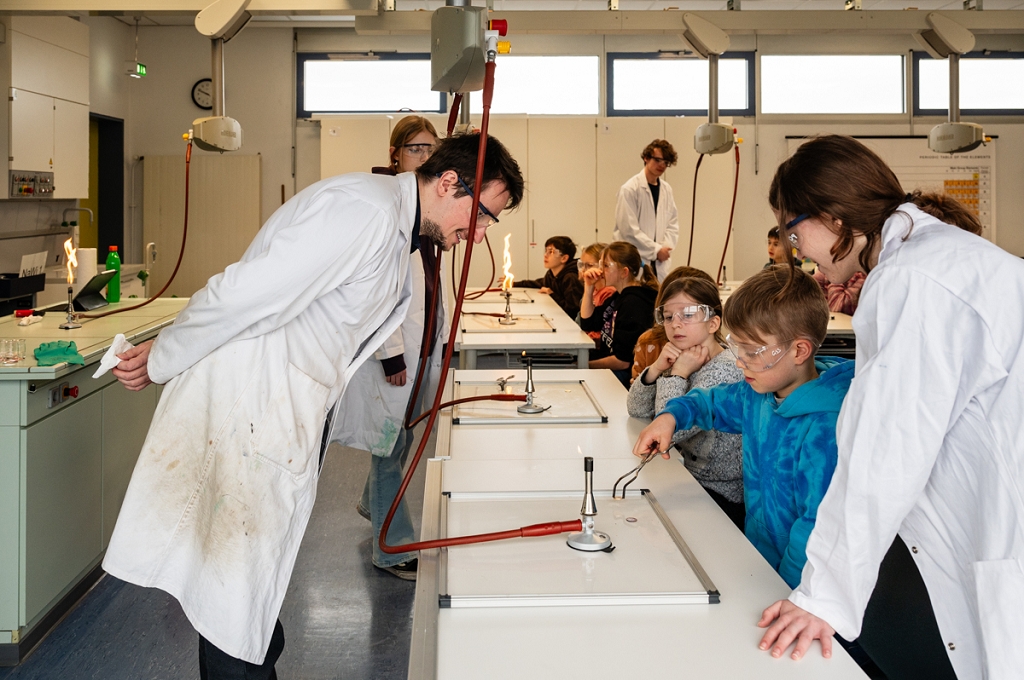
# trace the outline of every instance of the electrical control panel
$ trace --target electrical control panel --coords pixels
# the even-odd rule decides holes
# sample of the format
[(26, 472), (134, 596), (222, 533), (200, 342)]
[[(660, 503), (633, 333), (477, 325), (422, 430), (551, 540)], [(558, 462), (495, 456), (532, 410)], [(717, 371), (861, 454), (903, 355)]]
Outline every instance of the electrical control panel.
[(54, 190), (54, 172), (45, 172), (9, 170), (9, 198), (13, 199), (24, 198), (46, 199), (53, 198)]

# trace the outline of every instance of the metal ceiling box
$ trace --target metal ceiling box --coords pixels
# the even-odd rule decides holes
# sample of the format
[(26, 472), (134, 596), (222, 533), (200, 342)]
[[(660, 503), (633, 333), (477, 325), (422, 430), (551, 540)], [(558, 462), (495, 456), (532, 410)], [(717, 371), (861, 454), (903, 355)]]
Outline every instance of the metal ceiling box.
[(482, 90), (484, 81), (485, 63), (483, 50), (486, 15), (486, 8), (467, 6), (444, 6), (434, 12), (431, 21), (431, 90), (443, 92), (464, 92)]

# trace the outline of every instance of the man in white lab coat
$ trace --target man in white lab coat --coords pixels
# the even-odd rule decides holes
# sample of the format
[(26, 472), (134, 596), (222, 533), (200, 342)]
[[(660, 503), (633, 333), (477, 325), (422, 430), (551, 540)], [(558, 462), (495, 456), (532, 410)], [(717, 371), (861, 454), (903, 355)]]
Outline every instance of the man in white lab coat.
[[(363, 174), (342, 175), (315, 183), (282, 206), (262, 228), (242, 258), (198, 291), (170, 328), (126, 354), (115, 374), (129, 389), (142, 389), (151, 382), (166, 384), (130, 484), (103, 565), (114, 576), (142, 586), (159, 588), (175, 596), (200, 635), (200, 670), (203, 678), (272, 678), (284, 641), (278, 616), (313, 503), (325, 441), (329, 440), (327, 412), (340, 398), (353, 374), (405, 317), (410, 291), (409, 255), (422, 237), (447, 249), (468, 238), (478, 134), (445, 139), (435, 153), (436, 174), (408, 173), (397, 177)], [(489, 139), (480, 206), (494, 215), (522, 200), (523, 182), (518, 166), (498, 140)], [(473, 237), (480, 242), (489, 220), (482, 218)]]
[(640, 154), (644, 164), (643, 170), (623, 184), (618, 193), (613, 240), (630, 242), (637, 248), (644, 262), (651, 264), (657, 275), (659, 281), (663, 281), (671, 268), (671, 254), (677, 242), (679, 229), (677, 210), (671, 186), (661, 177), (667, 169), (677, 163), (677, 154), (667, 140), (655, 139)]

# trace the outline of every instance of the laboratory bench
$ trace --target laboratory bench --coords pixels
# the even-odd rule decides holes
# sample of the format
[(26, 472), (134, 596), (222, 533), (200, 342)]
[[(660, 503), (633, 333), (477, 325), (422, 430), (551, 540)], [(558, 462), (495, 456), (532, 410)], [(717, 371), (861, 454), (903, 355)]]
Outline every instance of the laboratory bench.
[[(608, 421), (589, 424), (539, 422), (510, 417), (502, 424), (468, 424), (448, 411), (438, 421), (436, 456), (427, 462), (421, 540), (459, 534), (467, 528), (450, 518), (457, 498), (533, 502), (548, 495), (565, 497), (558, 511), (534, 521), (564, 521), (578, 518), (584, 490), (583, 456), (594, 457), (593, 483), (597, 504), (596, 529), (607, 531), (619, 552), (579, 553), (565, 546), (566, 535), (421, 551), (413, 618), (413, 633), (408, 677), (412, 680), (498, 678), (580, 678), (665, 677), (797, 679), (804, 678), (865, 678), (856, 663), (836, 644), (831, 659), (822, 659), (817, 643), (803, 660), (774, 659), (757, 646), (763, 631), (755, 625), (765, 607), (789, 595), (790, 589), (687, 471), (676, 453), (670, 461), (655, 457), (629, 488), (631, 496), (655, 496), (666, 526), (671, 525), (713, 585), (716, 597), (701, 602), (657, 604), (648, 601), (570, 606), (558, 601), (530, 602), (531, 592), (516, 593), (517, 603), (456, 606), (445, 594), (483, 572), (504, 587), (509, 572), (525, 572), (525, 580), (536, 585), (577, 573), (584, 596), (603, 582), (614, 559), (637, 561), (627, 552), (653, 530), (643, 517), (620, 517), (623, 501), (612, 500), (609, 492), (617, 479), (637, 464), (631, 448), (647, 421), (627, 417), (626, 392), (610, 371), (548, 370), (534, 373), (534, 381), (586, 381)], [(664, 554), (651, 554), (649, 566), (616, 576), (626, 589), (653, 590), (658, 586), (657, 568)], [(455, 371), (445, 387), (451, 396), (456, 382), (492, 382), (510, 373), (506, 371)], [(517, 519), (498, 517), (487, 530), (515, 528)], [(515, 389), (521, 390), (525, 378), (522, 371), (514, 373)], [(508, 597), (509, 586), (494, 600)]]
[[(510, 308), (513, 314), (523, 320), (516, 325), (504, 327), (497, 326), (497, 317), (481, 315), (504, 313), (506, 306), (501, 293), (488, 292), (479, 300), (465, 302), (456, 343), (461, 369), (470, 370), (476, 369), (478, 356), (483, 353), (500, 352), (515, 354), (525, 351), (531, 355), (566, 354), (574, 358), (576, 367), (583, 369), (588, 367), (590, 350), (594, 348), (594, 341), (554, 301), (549, 295), (541, 294), (535, 289), (514, 288)], [(538, 327), (540, 316), (547, 320)], [(533, 324), (529, 330), (524, 330), (527, 323)], [(483, 326), (485, 319), (493, 328)]]
[[(189, 300), (182, 298), (159, 299), (144, 307), (96, 320), (81, 319), (81, 329), (59, 330), (66, 317), (62, 311), (48, 311), (41, 323), (20, 327), (15, 317), (0, 317), (0, 338), (27, 340), (27, 358), (17, 364), (0, 366), (0, 606), (0, 666), (16, 665), (94, 583), (102, 573), (99, 566), (159, 398), (159, 386), (135, 392), (124, 389), (110, 373), (93, 380), (99, 360), (120, 332), (134, 345), (152, 338), (172, 322)], [(74, 340), (86, 365), (65, 364), (37, 367), (32, 351), (43, 342)], [(95, 311), (99, 313), (137, 304), (140, 300), (124, 300)]]

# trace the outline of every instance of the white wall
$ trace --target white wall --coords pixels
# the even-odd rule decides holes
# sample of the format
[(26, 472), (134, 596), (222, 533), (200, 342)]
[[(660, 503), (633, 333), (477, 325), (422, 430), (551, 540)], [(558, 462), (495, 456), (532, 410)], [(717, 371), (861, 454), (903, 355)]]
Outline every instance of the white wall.
[[(292, 167), (292, 142), (295, 125), (292, 29), (248, 27), (224, 47), (226, 96), (225, 113), (239, 121), (243, 132), (243, 143), (239, 155), (262, 155), (261, 224), (281, 205), (281, 185), (285, 186), (285, 199), (294, 194)], [(201, 37), (192, 26), (141, 28), (139, 42), (139, 60), (147, 65), (149, 74), (131, 87), (131, 136), (133, 154), (142, 156), (184, 154), (185, 148), (182, 138), (194, 119), (210, 115), (192, 103), (191, 90), (194, 82), (211, 76), (210, 41)], [(194, 155), (210, 153), (193, 148)]]
[[(262, 220), (266, 220), (280, 203), (281, 185), (286, 186), (286, 198), (319, 178), (321, 160), (319, 123), (295, 122), (293, 31), (287, 28), (249, 27), (226, 47), (227, 113), (241, 121), (244, 137), (243, 154), (262, 154)], [(775, 168), (787, 154), (786, 136), (831, 132), (865, 135), (926, 134), (937, 119), (913, 119), (906, 115), (882, 118), (821, 117), (799, 122), (790, 117), (770, 116), (733, 119), (743, 138), (740, 188), (733, 233), (735, 268), (729, 277), (750, 275), (766, 261), (765, 234), (773, 221), (765, 198)], [(193, 119), (206, 114), (193, 105), (189, 96), (193, 82), (210, 74), (209, 44), (190, 26), (141, 28), (139, 57), (150, 69), (149, 77), (129, 84), (130, 155), (184, 153), (180, 137)], [(998, 244), (1016, 255), (1024, 255), (1024, 193), (1016, 190), (1024, 181), (1024, 121), (1020, 117), (982, 120), (989, 134), (999, 134), (997, 206)], [(776, 54), (821, 51), (906, 54), (914, 46), (909, 36), (743, 36), (733, 36), (732, 49)], [(596, 54), (602, 57), (610, 51), (674, 50), (682, 47), (676, 36), (532, 36), (513, 37), (515, 54)], [(300, 29), (294, 33), (301, 51), (355, 51), (366, 49), (427, 52), (430, 44), (425, 36), (357, 36), (352, 29)], [(1024, 36), (978, 36), (978, 48), (1024, 50)], [(112, 52), (129, 47), (134, 28), (106, 26)], [(103, 96), (105, 110), (115, 111), (120, 84)], [(731, 186), (704, 187), (700, 191), (731, 191)], [(114, 20), (89, 17), (91, 27)], [(673, 186), (678, 195), (692, 191), (692, 186)], [(672, 140), (679, 146), (688, 146), (688, 140)], [(93, 110), (102, 113), (98, 96)], [(292, 159), (292, 143), (296, 145), (294, 171)]]

